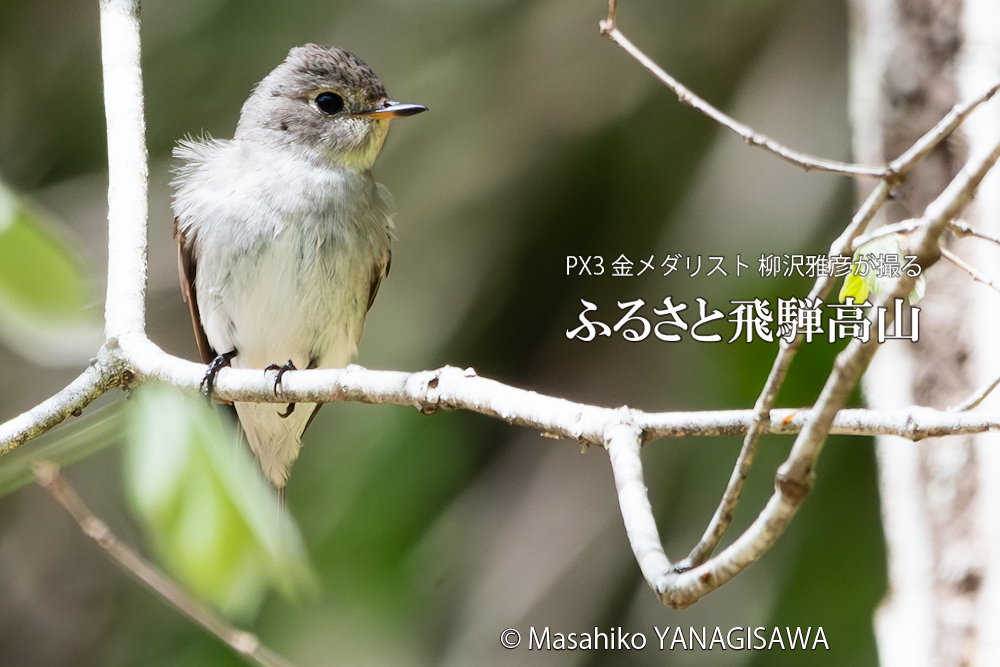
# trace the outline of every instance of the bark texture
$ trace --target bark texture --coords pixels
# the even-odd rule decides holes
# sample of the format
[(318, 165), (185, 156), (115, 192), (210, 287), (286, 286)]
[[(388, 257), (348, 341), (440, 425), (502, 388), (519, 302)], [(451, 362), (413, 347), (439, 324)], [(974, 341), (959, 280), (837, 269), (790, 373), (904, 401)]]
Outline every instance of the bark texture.
[[(1000, 650), (996, 638), (1000, 558), (1000, 495), (997, 491), (997, 435), (987, 434), (910, 442), (892, 436), (878, 439), (883, 518), (888, 549), (890, 588), (875, 618), (880, 657), (883, 667), (1000, 665)], [(860, 162), (879, 163), (895, 158), (957, 102), (980, 92), (1000, 78), (1000, 33), (996, 0), (852, 0), (852, 61), (851, 106), (856, 157)], [(922, 307), (920, 342), (888, 344), (878, 353), (864, 383), (869, 404), (876, 409), (914, 404), (942, 408), (958, 404), (1000, 370), (995, 314), (1000, 296), (943, 260), (927, 272), (928, 288)], [(955, 136), (934, 150), (901, 187), (881, 214), (881, 223), (891, 223), (917, 216), (959, 170), (971, 150), (994, 137), (1000, 125), (995, 101), (978, 111)], [(979, 197), (967, 211), (966, 220), (977, 229), (995, 235), (1000, 231), (997, 189), (1000, 183), (993, 173), (984, 184)], [(987, 242), (948, 237), (943, 244), (992, 277), (998, 275), (997, 249)], [(992, 399), (980, 409), (998, 404)]]

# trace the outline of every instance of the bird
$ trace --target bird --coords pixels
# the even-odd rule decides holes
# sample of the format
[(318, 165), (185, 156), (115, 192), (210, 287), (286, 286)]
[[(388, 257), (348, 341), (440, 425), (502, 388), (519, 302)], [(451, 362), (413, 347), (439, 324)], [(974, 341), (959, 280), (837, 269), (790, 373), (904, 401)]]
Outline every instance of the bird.
[[(393, 221), (390, 194), (372, 178), (371, 168), (385, 142), (391, 120), (427, 111), (425, 106), (392, 101), (374, 72), (360, 58), (339, 48), (309, 44), (291, 49), (284, 61), (257, 84), (242, 107), (233, 139), (184, 138), (172, 152), (177, 161), (172, 202), (182, 294), (189, 307), (200, 356), (208, 366), (202, 385), (211, 398), (215, 375), (225, 366), (276, 371), (275, 392), (287, 370), (343, 367), (354, 361), (365, 318), (390, 267)], [(290, 469), (299, 453), (302, 435), (322, 404), (234, 403), (239, 425), (266, 478), (283, 496)]]

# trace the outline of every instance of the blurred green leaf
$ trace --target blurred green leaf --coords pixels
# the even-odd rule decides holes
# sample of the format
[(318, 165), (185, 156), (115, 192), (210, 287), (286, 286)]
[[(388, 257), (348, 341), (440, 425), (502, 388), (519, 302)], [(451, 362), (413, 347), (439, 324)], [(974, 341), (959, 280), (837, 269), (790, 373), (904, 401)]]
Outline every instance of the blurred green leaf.
[(56, 365), (76, 362), (93, 354), (101, 343), (100, 322), (85, 309), (92, 301), (86, 272), (72, 251), (66, 239), (61, 238), (43, 222), (40, 216), (0, 182), (0, 339), (20, 354), (41, 365)]
[(47, 318), (75, 317), (86, 304), (88, 297), (85, 280), (78, 264), (63, 243), (42, 227), (36, 217), (24, 204), (0, 183), (0, 290), (5, 300), (14, 306)]
[(256, 615), (270, 586), (292, 599), (315, 584), (295, 521), (280, 509), (276, 492), (265, 480), (257, 464), (229, 421), (199, 398), (189, 397), (170, 387), (150, 384), (138, 392), (126, 463), (126, 480), (130, 504), (143, 523), (152, 546), (165, 566), (191, 590), (207, 599), (232, 618), (249, 619)]

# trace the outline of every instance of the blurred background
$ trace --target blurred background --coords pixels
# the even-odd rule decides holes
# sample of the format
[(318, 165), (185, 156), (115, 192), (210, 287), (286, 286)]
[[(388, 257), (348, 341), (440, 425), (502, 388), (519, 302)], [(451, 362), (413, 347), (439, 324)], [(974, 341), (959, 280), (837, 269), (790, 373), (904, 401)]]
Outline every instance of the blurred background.
[[(451, 363), (509, 384), (588, 403), (656, 411), (749, 408), (763, 384), (776, 344), (625, 341), (620, 334), (586, 343), (567, 339), (585, 299), (599, 305), (598, 320), (617, 321), (616, 301), (707, 303), (728, 314), (731, 300), (804, 296), (810, 280), (757, 276), (760, 254), (822, 254), (852, 213), (853, 184), (838, 176), (803, 173), (721, 131), (676, 99), (597, 29), (608, 8), (602, 0), (397, 0), (252, 3), (223, 0), (145, 0), (142, 29), (151, 186), (148, 328), (151, 339), (171, 353), (197, 359), (188, 313), (178, 288), (170, 209), (171, 147), (184, 135), (231, 136), (248, 91), (295, 46), (309, 41), (340, 46), (365, 59), (397, 100), (425, 104), (431, 112), (395, 124), (374, 174), (394, 195), (397, 214), (392, 269), (368, 318), (359, 358), (366, 367), (417, 371)], [(777, 547), (738, 578), (684, 612), (664, 608), (645, 584), (627, 544), (606, 454), (468, 413), (421, 414), (393, 406), (328, 405), (308, 432), (286, 496), (319, 581), (319, 593), (294, 603), (272, 593), (246, 625), (299, 665), (875, 665), (872, 613), (886, 585), (871, 441), (832, 437), (819, 463), (816, 488)], [(99, 345), (106, 261), (106, 162), (97, 3), (74, 0), (0, 0), (0, 421), (15, 416), (57, 391), (80, 372)], [(846, 11), (839, 0), (625, 0), (618, 9), (621, 30), (672, 74), (737, 118), (797, 149), (848, 160)], [(229, 651), (114, 569), (48, 497), (0, 464), (7, 495), (0, 499), (0, 665), (241, 665)], [(506, 627), (585, 632), (595, 625), (654, 635), (652, 626), (823, 626), (832, 650), (812, 652), (665, 651), (504, 651), (498, 637)], [(669, 557), (686, 556), (714, 511), (739, 448), (739, 438), (657, 440), (644, 448), (646, 479)], [(66, 473), (99, 515), (129, 542), (151, 552), (126, 499), (119, 390), (85, 416), (22, 452), (74, 437), (90, 440)], [(778, 402), (785, 407), (811, 405), (839, 347), (816, 341), (800, 353)], [(731, 534), (746, 526), (763, 506), (791, 439), (766, 437)], [(703, 257), (703, 271), (613, 278), (609, 264), (623, 254), (635, 262), (677, 254)], [(608, 270), (603, 277), (566, 275), (567, 255), (601, 255)], [(725, 256), (730, 276), (706, 276), (709, 256)], [(735, 276), (736, 255), (751, 267)]]

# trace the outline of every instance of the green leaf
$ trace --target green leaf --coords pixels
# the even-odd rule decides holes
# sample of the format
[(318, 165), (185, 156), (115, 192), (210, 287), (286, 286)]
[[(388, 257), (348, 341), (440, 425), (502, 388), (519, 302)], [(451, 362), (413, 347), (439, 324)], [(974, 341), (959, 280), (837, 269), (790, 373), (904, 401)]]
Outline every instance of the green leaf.
[(868, 296), (870, 289), (868, 283), (863, 277), (856, 275), (853, 272), (845, 277), (844, 283), (838, 297), (840, 302), (844, 303), (848, 297), (854, 297), (854, 303), (859, 304), (864, 303)]
[[(847, 297), (853, 296), (858, 304), (863, 303), (870, 293), (874, 293), (877, 297), (884, 297), (898, 278), (890, 276), (879, 277), (876, 268), (869, 268), (864, 275), (856, 275), (852, 267), (852, 272), (846, 277), (839, 295), (839, 300), (844, 303)], [(895, 255), (902, 261), (901, 234), (890, 234), (872, 240), (860, 247), (853, 257), (853, 266), (867, 261), (865, 256)], [(917, 304), (923, 297), (926, 285), (925, 277), (921, 274), (917, 279), (913, 289), (907, 298), (911, 305)]]
[(86, 272), (67, 241), (59, 236), (53, 227), (44, 223), (41, 216), (0, 182), (0, 339), (17, 352), (37, 363), (47, 365), (74, 363), (92, 356), (102, 342), (99, 317), (86, 309), (93, 301)]
[(314, 586), (315, 579), (294, 521), (280, 509), (276, 492), (266, 481), (258, 465), (232, 425), (202, 399), (187, 396), (168, 386), (148, 385), (139, 390), (126, 461), (126, 481), (131, 506), (144, 525), (149, 540), (165, 567), (192, 591), (216, 605), (225, 615), (242, 620), (254, 618), (271, 586), (292, 600)]

